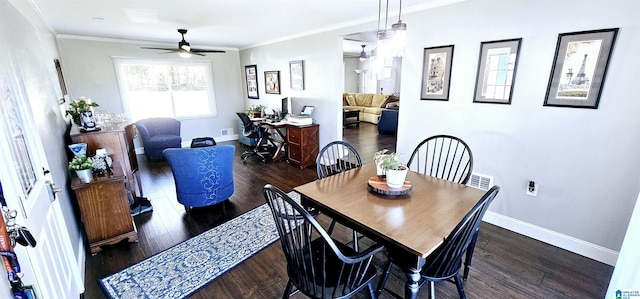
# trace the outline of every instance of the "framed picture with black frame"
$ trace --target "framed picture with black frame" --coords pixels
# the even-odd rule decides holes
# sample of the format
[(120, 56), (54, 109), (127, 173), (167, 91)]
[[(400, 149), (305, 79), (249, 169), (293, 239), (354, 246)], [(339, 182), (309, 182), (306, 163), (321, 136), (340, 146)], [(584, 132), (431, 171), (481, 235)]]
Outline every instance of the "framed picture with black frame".
[(454, 49), (454, 45), (448, 45), (446, 46), (424, 48), (423, 65), (421, 92), (421, 100), (436, 100), (447, 101), (449, 97), (451, 69)]
[(559, 34), (554, 58), (544, 103), (544, 106), (550, 106), (597, 109), (609, 62), (619, 27), (607, 29), (576, 32)]
[(280, 94), (280, 71), (266, 71), (264, 72), (265, 80), (265, 92), (268, 94)]
[(473, 102), (478, 103), (511, 104), (517, 68), (520, 45), (523, 38), (481, 42), (478, 67)]
[(259, 99), (258, 85), (257, 76), (257, 65), (248, 65), (246, 66), (245, 67), (245, 71), (247, 90), (247, 94), (248, 98), (253, 99)]
[(304, 60), (298, 60), (289, 62), (290, 80), (290, 86), (292, 90), (304, 90)]

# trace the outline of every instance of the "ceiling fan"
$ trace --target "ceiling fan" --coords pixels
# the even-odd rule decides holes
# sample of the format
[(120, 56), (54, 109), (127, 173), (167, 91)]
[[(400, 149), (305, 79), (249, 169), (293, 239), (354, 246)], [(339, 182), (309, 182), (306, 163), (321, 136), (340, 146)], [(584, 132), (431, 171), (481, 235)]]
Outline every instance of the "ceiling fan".
[(187, 32), (187, 29), (176, 29), (182, 36), (182, 40), (178, 44), (178, 48), (171, 48), (149, 47), (141, 47), (141, 49), (165, 50), (170, 52), (163, 52), (166, 53), (172, 53), (177, 52), (182, 57), (187, 58), (193, 55), (206, 56), (201, 53), (226, 53), (222, 50), (211, 50), (191, 48), (190, 44), (185, 40), (184, 36)]

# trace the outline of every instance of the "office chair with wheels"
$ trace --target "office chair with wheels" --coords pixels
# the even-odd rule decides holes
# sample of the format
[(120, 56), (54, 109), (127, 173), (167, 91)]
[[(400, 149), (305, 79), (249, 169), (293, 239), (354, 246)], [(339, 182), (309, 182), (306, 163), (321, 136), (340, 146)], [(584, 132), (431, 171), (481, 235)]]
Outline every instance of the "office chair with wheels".
[[(435, 299), (435, 282), (453, 280), (457, 287), (458, 292), (461, 299), (465, 299), (466, 297), (460, 275), (460, 271), (462, 262), (462, 257), (467, 250), (481, 222), (484, 215), (492, 201), (500, 190), (500, 186), (494, 186), (487, 192), (445, 239), (443, 243), (428, 256), (420, 273), (421, 277), (419, 284), (420, 287), (429, 281), (430, 298)], [(378, 296), (382, 290), (391, 291), (383, 287), (389, 275), (393, 262), (391, 255), (382, 275), (375, 292)]]
[[(320, 179), (355, 168), (362, 166), (362, 161), (360, 155), (353, 146), (346, 142), (342, 141), (332, 141), (321, 149), (316, 159), (317, 177)], [(358, 233), (353, 229), (353, 241), (354, 250), (358, 252)], [(336, 221), (332, 220), (328, 230), (330, 235), (333, 231)]]
[(257, 143), (255, 147), (242, 153), (241, 158), (246, 165), (248, 159), (252, 157), (259, 157), (262, 162), (266, 162), (271, 159), (273, 154), (269, 149), (269, 147), (275, 148), (275, 143), (271, 140), (270, 135), (267, 129), (262, 126), (251, 121), (249, 117), (246, 113), (237, 113), (243, 124), (243, 130), (242, 134), (246, 137), (251, 138), (257, 138)]
[[(317, 221), (299, 204), (282, 191), (274, 186), (268, 184), (263, 187), (263, 194), (273, 215), (281, 244), (287, 262), (288, 282), (282, 298), (287, 298), (299, 292), (311, 298), (352, 298), (367, 286), (371, 298), (377, 298), (374, 292), (372, 283), (377, 271), (372, 262), (373, 255), (381, 251), (384, 247), (376, 244), (359, 253), (345, 245), (332, 239)], [(292, 292), (294, 285), (296, 290)]]
[[(473, 156), (471, 150), (467, 144), (459, 138), (448, 135), (435, 135), (424, 140), (416, 146), (407, 164), (411, 170), (425, 174), (461, 184), (467, 184), (470, 178), (473, 168)], [(478, 233), (478, 231), (476, 231), (469, 247), (465, 260), (465, 267), (463, 279), (467, 281)]]

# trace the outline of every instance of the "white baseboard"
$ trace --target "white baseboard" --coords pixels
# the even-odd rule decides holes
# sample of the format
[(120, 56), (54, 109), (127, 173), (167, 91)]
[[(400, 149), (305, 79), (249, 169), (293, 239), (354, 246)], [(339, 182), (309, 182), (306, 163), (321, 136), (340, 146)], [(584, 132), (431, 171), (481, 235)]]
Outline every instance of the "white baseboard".
[(489, 211), (488, 210), (482, 220), (492, 224), (506, 229), (532, 238), (555, 246), (613, 266), (615, 266), (619, 252), (563, 234), (541, 227), (513, 218)]

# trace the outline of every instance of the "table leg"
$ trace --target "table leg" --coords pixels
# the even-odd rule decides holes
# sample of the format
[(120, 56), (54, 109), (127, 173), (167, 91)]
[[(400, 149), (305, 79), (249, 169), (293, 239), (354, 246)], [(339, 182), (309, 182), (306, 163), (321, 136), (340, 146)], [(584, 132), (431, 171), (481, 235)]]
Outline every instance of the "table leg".
[(273, 128), (282, 139), (282, 141), (278, 146), (273, 158), (274, 161), (279, 161), (280, 159), (280, 155), (286, 145), (286, 137), (285, 135), (280, 128), (276, 127)]
[(416, 269), (410, 269), (410, 270), (406, 272), (407, 280), (405, 286), (405, 294), (404, 298), (407, 298), (416, 299), (419, 291), (419, 282), (421, 275), (420, 276), (420, 271)]

